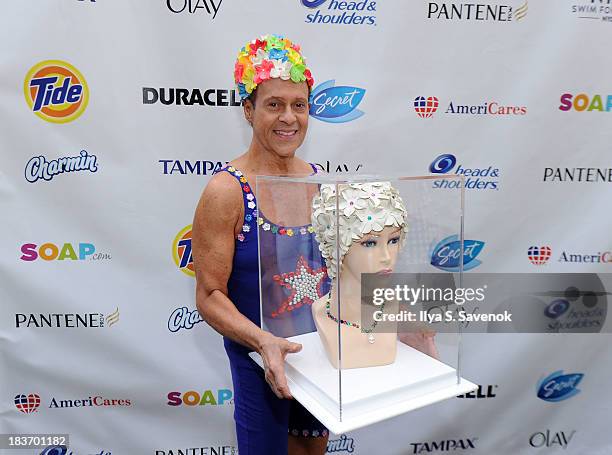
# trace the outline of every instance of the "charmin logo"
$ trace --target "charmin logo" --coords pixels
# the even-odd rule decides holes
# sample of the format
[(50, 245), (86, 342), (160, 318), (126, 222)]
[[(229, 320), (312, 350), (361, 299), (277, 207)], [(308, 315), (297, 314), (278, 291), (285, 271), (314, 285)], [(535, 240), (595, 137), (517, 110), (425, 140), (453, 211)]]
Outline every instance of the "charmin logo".
[(330, 80), (320, 84), (313, 89), (310, 98), (310, 115), (319, 120), (331, 123), (340, 123), (352, 121), (364, 115), (364, 113), (356, 108), (362, 100), (366, 90), (361, 88), (349, 86), (335, 86), (335, 80)]
[(214, 1), (216, 0), (166, 0), (167, 9), (174, 13), (178, 14), (181, 13), (189, 13), (193, 14), (198, 13), (204, 13), (210, 15), (212, 21), (216, 16), (221, 6), (222, 0)]
[(545, 316), (550, 317), (548, 318), (554, 319), (558, 318), (567, 312), (570, 307), (570, 303), (565, 299), (555, 299), (551, 303), (547, 305), (544, 311)]
[[(59, 445), (49, 446), (44, 449), (39, 455), (80, 455), (68, 449), (67, 446)], [(112, 455), (111, 451), (107, 451), (103, 448), (101, 451), (93, 453), (87, 455)], [(92, 0), (90, 1), (96, 1)]]
[(142, 87), (143, 100), (143, 104), (147, 105), (151, 104), (155, 104), (159, 102), (164, 105), (193, 106), (193, 105), (208, 106), (232, 106), (236, 107), (241, 106), (240, 98), (235, 90), (221, 89), (206, 89), (202, 91), (198, 88), (193, 89), (175, 88), (164, 88)]
[(321, 170), (327, 173), (336, 172), (336, 173), (349, 172), (357, 172), (364, 166), (360, 162), (359, 164), (349, 163), (331, 163), (328, 159), (327, 161), (320, 163), (318, 162), (314, 164)]
[(524, 3), (516, 5), (485, 3), (436, 2), (429, 2), (427, 17), (429, 19), (463, 21), (476, 21), (507, 22), (520, 21), (526, 17), (528, 10), (528, 2), (524, 0)]
[[(457, 235), (452, 235), (441, 240), (433, 249), (431, 257), (431, 265), (441, 270), (453, 272), (458, 272), (461, 258), (461, 243)], [(481, 261), (477, 259), (485, 244), (484, 242), (475, 240), (464, 240), (463, 255), (463, 271), (470, 270), (480, 265)]]
[(586, 168), (582, 167), (576, 168), (551, 168), (548, 167), (544, 169), (543, 182), (582, 183), (612, 183), (612, 168)]
[(15, 328), (29, 328), (33, 327), (38, 328), (96, 328), (111, 327), (119, 321), (119, 311), (117, 307), (115, 311), (107, 315), (100, 313), (15, 313)]
[(171, 314), (168, 321), (168, 327), (169, 331), (173, 332), (177, 332), (181, 329), (191, 329), (198, 323), (203, 322), (202, 318), (197, 310), (190, 310), (186, 307), (182, 307), (174, 310)]
[(479, 385), (477, 390), (464, 394), (457, 396), (457, 398), (474, 399), (478, 399), (495, 398), (496, 396), (495, 390), (498, 388), (498, 385), (486, 385), (488, 386)]
[(451, 452), (462, 450), (473, 449), (477, 446), (475, 444), (478, 439), (476, 436), (472, 438), (458, 439), (450, 439), (438, 441), (428, 442), (410, 443), (413, 449), (412, 454), (418, 454), (436, 452), (438, 451), (443, 452)]
[(97, 159), (95, 155), (89, 155), (86, 150), (82, 150), (78, 156), (68, 157), (64, 157), (53, 160), (47, 161), (43, 155), (32, 157), (27, 163), (25, 169), (25, 178), (29, 183), (34, 183), (41, 179), (49, 182), (55, 176), (59, 174), (70, 172), (84, 171), (97, 172)]
[(305, 22), (311, 24), (322, 24), (355, 25), (376, 26), (377, 1), (370, 0), (352, 1), (328, 0), (301, 0), (302, 5), (310, 9), (316, 9), (315, 13), (311, 12), (306, 14)]
[(46, 60), (37, 64), (30, 69), (26, 75), (24, 83), (24, 95), (29, 108), (38, 116), (47, 121), (57, 123), (66, 123), (74, 120), (82, 114), (87, 106), (89, 97), (89, 90), (84, 77), (75, 67), (66, 62), (58, 60)]
[(195, 277), (195, 273), (193, 263), (191, 243), (192, 225), (190, 224), (182, 229), (175, 237), (172, 247), (172, 251), (175, 264), (182, 272), (192, 277)]
[[(446, 174), (453, 170), (455, 175), (463, 175), (466, 177), (465, 182), (465, 188), (479, 190), (499, 190), (499, 184), (500, 170), (491, 166), (479, 168), (472, 168), (466, 167), (460, 164), (455, 168), (457, 161), (456, 157), (451, 154), (441, 154), (429, 165), (429, 172), (436, 174)], [(461, 187), (461, 181), (457, 179), (453, 180), (447, 179), (442, 179), (438, 180), (434, 180), (432, 185), (434, 189), (452, 189)]]
[(61, 248), (56, 244), (48, 242), (40, 245), (33, 243), (26, 243), (21, 246), (21, 255), (20, 259), (24, 261), (34, 261), (40, 258), (46, 261), (61, 260), (110, 260), (112, 256), (108, 253), (96, 253), (96, 249), (94, 243), (79, 243), (76, 250), (72, 243), (64, 243)]
[(543, 265), (547, 263), (550, 258), (552, 254), (552, 250), (550, 246), (530, 246), (527, 251), (527, 255), (530, 262), (535, 265)]
[(584, 374), (579, 373), (569, 374), (563, 374), (563, 370), (558, 370), (538, 382), (537, 397), (545, 401), (552, 402), (557, 402), (562, 401), (577, 395), (580, 391), (577, 387), (583, 378)]
[(40, 405), (41, 400), (39, 394), (31, 393), (26, 396), (25, 394), (19, 394), (14, 397), (14, 402), (17, 409), (22, 412), (26, 414), (30, 414), (37, 411)]
[[(594, 111), (599, 112), (610, 112), (612, 109), (612, 95), (601, 95), (597, 94), (590, 97), (586, 94), (582, 93), (575, 95), (568, 93), (561, 94), (560, 101), (559, 110), (566, 112), (573, 110), (580, 112), (586, 111), (590, 112)], [(605, 107), (603, 102), (602, 97), (605, 99)]]
[(549, 448), (559, 448), (566, 449), (576, 432), (576, 430), (568, 431), (552, 432), (549, 428), (543, 432), (537, 432), (531, 435), (529, 439), (529, 446), (536, 448), (546, 447)]
[(195, 160), (197, 161), (183, 160), (159, 160), (157, 161), (163, 165), (163, 174), (168, 175), (179, 174), (184, 175), (188, 174), (203, 175), (212, 175), (225, 166), (228, 162), (217, 161)]
[(184, 448), (172, 449), (155, 449), (155, 455), (179, 455), (183, 454), (188, 455), (238, 455), (238, 447), (231, 445), (214, 445), (216, 446), (211, 446), (191, 448), (187, 449), (186, 452)]
[(606, 22), (612, 22), (612, 0), (591, 0), (589, 1), (585, 1), (572, 5), (571, 11), (577, 18), (588, 19), (593, 20), (591, 19), (600, 20)]
[(326, 453), (340, 453), (342, 452), (353, 453), (355, 449), (355, 442), (353, 438), (350, 438), (343, 434), (338, 439), (328, 440)]
[(184, 393), (175, 391), (168, 393), (167, 398), (167, 405), (172, 406), (179, 406), (183, 405), (190, 406), (203, 406), (208, 405), (212, 406), (223, 405), (231, 405), (234, 403), (232, 390), (228, 389), (219, 389), (215, 391), (211, 390), (204, 390), (201, 394), (195, 391), (189, 391)]
[(430, 118), (437, 111), (439, 104), (438, 98), (434, 96), (430, 96), (426, 98), (422, 96), (417, 96), (414, 101), (414, 105), (415, 111), (419, 117), (424, 118)]

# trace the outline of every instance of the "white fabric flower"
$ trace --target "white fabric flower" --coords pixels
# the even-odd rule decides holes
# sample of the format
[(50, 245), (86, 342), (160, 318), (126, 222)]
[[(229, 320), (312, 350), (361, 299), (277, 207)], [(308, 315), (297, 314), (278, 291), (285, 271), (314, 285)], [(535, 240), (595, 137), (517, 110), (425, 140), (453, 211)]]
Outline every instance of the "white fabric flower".
[(384, 228), (387, 215), (386, 211), (380, 208), (369, 210), (361, 212), (357, 212), (357, 216), (362, 223), (360, 229), (362, 236), (372, 231), (380, 231)]
[(274, 67), (270, 71), (270, 76), (273, 78), (280, 78), (283, 80), (290, 80), (290, 71), (293, 64), (289, 61), (281, 61), (276, 59), (272, 60)]
[(267, 60), (269, 57), (268, 53), (260, 48), (259, 47), (255, 55), (252, 60), (254, 66), (258, 66), (259, 65), (264, 61), (262, 60)]
[(363, 209), (367, 207), (368, 202), (366, 198), (368, 197), (366, 193), (359, 189), (354, 189), (350, 188), (341, 192), (341, 197), (339, 200), (339, 208), (345, 217), (349, 217), (358, 209)]

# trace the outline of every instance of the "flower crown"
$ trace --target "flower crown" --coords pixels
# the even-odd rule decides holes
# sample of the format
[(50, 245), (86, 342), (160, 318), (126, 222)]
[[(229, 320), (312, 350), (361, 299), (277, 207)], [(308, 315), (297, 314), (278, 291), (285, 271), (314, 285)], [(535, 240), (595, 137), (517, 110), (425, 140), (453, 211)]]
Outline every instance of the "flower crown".
[[(348, 251), (354, 240), (358, 240), (371, 231), (381, 231), (387, 226), (394, 226), (402, 229), (401, 244), (405, 242), (405, 234), (408, 230), (407, 221), (407, 211), (397, 189), (392, 186), (390, 182), (368, 182), (337, 185), (340, 196), (338, 200), (339, 216), (336, 215), (336, 184), (322, 184), (320, 188), (320, 194), (313, 199), (311, 223), (315, 231), (315, 237), (319, 244), (319, 248), (326, 261), (328, 276), (333, 279), (340, 268), (344, 256)], [(337, 239), (336, 227), (337, 221), (339, 225), (339, 239)], [(336, 253), (336, 241), (339, 247), (340, 259)]]
[(280, 78), (284, 80), (291, 80), (296, 83), (306, 81), (309, 87), (313, 86), (314, 80), (300, 51), (300, 46), (279, 35), (265, 35), (248, 43), (240, 50), (235, 64), (234, 79), (237, 86), (242, 100), (246, 99), (261, 82), (273, 78)]

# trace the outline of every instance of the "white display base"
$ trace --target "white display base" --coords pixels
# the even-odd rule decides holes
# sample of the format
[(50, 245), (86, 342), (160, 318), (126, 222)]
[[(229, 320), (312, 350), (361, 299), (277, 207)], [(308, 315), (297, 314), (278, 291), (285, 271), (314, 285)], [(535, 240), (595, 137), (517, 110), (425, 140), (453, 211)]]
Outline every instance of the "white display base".
[[(333, 433), (340, 434), (384, 420), (430, 404), (475, 390), (478, 386), (464, 379), (458, 383), (455, 369), (418, 351), (398, 341), (396, 361), (390, 365), (375, 367), (337, 370), (329, 363), (318, 334), (314, 332), (289, 338), (290, 341), (302, 344), (303, 348), (299, 353), (286, 355), (285, 369), (288, 383), (292, 395), (322, 423)], [(249, 354), (263, 369), (263, 363), (259, 354), (253, 352)], [(340, 404), (339, 395), (340, 374), (342, 386), (342, 417), (340, 420)]]

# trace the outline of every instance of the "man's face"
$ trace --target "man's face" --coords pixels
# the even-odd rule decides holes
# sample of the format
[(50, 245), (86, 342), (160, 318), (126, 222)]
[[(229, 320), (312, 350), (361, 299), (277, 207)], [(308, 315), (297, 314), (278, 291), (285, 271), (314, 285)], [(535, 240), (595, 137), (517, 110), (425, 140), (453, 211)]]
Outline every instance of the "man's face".
[(298, 83), (275, 78), (264, 81), (258, 85), (255, 107), (248, 101), (245, 106), (245, 115), (252, 123), (254, 136), (263, 148), (283, 157), (293, 156), (297, 148), (303, 143), (308, 127), (309, 108), (308, 101), (308, 87), (306, 82)]

